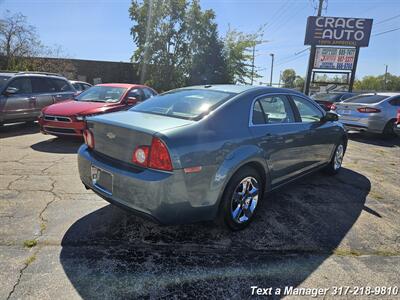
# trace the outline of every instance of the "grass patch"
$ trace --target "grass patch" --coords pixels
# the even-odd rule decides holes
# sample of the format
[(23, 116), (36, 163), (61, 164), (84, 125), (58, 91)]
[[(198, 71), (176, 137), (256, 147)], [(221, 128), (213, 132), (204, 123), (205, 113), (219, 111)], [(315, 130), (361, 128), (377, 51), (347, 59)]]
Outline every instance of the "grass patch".
[(42, 222), (40, 225), (40, 231), (43, 232), (47, 227), (47, 225), (46, 224)]
[(333, 252), (333, 254), (340, 256), (360, 256), (362, 255), (361, 252), (354, 250), (347, 250), (335, 249)]
[(34, 254), (32, 255), (25, 260), (25, 264), (28, 266), (36, 260), (36, 255)]
[(36, 246), (37, 245), (37, 241), (35, 240), (25, 240), (24, 243), (24, 247), (31, 248)]

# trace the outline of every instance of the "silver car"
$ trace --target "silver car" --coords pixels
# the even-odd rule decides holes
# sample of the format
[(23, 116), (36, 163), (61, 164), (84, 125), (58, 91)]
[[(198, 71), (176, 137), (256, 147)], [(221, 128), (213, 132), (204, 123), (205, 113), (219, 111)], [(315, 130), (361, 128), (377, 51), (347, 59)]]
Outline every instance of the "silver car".
[(397, 111), (400, 107), (400, 93), (372, 93), (368, 94), (364, 94), (356, 96), (336, 104), (336, 112), (340, 115), (339, 119), (345, 126), (349, 130), (365, 131), (383, 134), (387, 136), (394, 136), (394, 125), (396, 121), (396, 117)]

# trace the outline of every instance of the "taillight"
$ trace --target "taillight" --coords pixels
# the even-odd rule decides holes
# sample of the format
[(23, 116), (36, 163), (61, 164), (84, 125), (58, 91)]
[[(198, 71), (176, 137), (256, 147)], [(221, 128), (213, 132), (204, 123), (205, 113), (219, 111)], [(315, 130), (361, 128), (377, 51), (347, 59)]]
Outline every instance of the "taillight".
[(366, 107), (360, 107), (362, 108), (357, 108), (358, 111), (362, 113), (376, 113), (381, 112), (381, 110), (376, 108)]
[(330, 110), (334, 111), (334, 109), (335, 111), (337, 107), (333, 102), (331, 106), (330, 105)]
[(159, 138), (153, 137), (152, 141), (151, 146), (141, 146), (137, 147), (133, 153), (132, 162), (138, 165), (155, 169), (167, 171), (172, 171), (172, 164), (170, 156), (167, 148), (163, 141)]
[(83, 136), (86, 144), (87, 144), (89, 148), (94, 149), (94, 147), (95, 143), (93, 134), (89, 129), (85, 129), (83, 132)]
[(400, 109), (398, 109), (397, 112), (397, 122), (395, 123), (400, 124)]

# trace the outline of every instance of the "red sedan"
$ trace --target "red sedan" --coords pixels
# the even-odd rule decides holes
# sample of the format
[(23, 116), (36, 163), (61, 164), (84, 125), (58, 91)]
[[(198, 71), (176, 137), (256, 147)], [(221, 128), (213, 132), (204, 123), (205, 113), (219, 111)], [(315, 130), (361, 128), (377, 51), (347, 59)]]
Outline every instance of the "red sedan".
[(121, 84), (112, 83), (108, 84), (99, 84), (88, 89), (76, 96), (74, 100), (66, 101), (48, 106), (43, 109), (39, 118), (39, 122), (42, 133), (60, 136), (68, 135), (69, 136), (82, 136), (85, 124), (85, 117), (117, 111), (126, 110), (137, 104), (150, 98), (158, 94), (154, 90), (146, 86), (134, 84)]

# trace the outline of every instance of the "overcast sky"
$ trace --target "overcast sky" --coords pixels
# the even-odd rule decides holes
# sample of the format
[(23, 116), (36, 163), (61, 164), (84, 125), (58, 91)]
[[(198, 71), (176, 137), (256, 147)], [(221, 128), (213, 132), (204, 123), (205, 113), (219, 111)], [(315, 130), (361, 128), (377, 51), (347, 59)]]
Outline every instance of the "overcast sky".
[[(20, 12), (27, 16), (29, 22), (36, 27), (42, 41), (48, 45), (60, 45), (71, 58), (117, 61), (129, 61), (135, 47), (130, 34), (131, 21), (128, 14), (130, 0), (0, 0), (0, 13), (7, 9), (13, 12)], [(267, 24), (264, 39), (270, 41), (257, 47), (256, 66), (261, 68), (261, 74), (265, 76), (261, 81), (269, 83), (271, 52), (275, 54), (274, 82), (278, 81), (280, 71), (287, 68), (292, 68), (300, 75), (305, 75), (309, 51), (294, 55), (307, 47), (303, 45), (307, 16), (315, 14), (315, 0), (282, 0), (278, 1), (260, 0), (202, 0), (201, 4), (203, 8), (212, 8), (216, 13), (216, 19), (222, 37), (230, 26), (244, 32), (254, 32), (261, 24)], [(400, 28), (400, 0), (329, 0), (322, 15), (331, 16), (374, 18), (372, 34), (378, 34), (393, 29)], [(400, 30), (388, 33), (372, 36), (369, 47), (361, 49), (356, 76), (384, 74), (385, 64), (389, 64), (389, 72), (400, 76)]]

